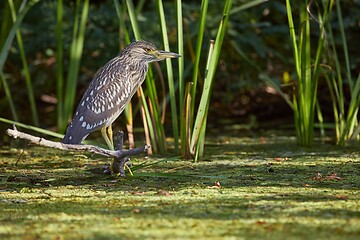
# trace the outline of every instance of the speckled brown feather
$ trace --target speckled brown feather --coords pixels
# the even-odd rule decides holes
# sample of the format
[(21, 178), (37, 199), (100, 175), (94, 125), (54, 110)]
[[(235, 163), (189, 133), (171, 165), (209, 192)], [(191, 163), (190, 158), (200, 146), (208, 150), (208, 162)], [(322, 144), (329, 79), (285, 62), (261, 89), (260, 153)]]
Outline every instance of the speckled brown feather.
[[(62, 142), (69, 144), (79, 144), (92, 132), (112, 124), (122, 112), (127, 104), (135, 93), (144, 80), (148, 69), (148, 62), (164, 60), (149, 52), (158, 51), (155, 46), (150, 43), (143, 41), (137, 41), (128, 46), (116, 57), (112, 59), (107, 63), (98, 71), (81, 100), (77, 108), (73, 119), (68, 127)], [(174, 57), (179, 57), (175, 53)]]

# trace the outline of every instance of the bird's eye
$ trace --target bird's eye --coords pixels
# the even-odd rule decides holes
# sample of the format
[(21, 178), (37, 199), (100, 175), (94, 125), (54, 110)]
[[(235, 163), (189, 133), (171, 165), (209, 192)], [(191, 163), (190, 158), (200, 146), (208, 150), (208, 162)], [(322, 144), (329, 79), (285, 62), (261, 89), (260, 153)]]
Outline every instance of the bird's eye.
[(147, 53), (151, 52), (151, 49), (149, 48), (145, 48), (145, 50)]

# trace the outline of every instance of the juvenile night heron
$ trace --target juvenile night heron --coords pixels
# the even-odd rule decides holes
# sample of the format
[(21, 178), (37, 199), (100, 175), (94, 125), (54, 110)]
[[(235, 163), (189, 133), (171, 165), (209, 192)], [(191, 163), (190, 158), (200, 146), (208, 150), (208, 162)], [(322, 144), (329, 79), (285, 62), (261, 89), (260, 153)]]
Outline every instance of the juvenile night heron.
[(74, 117), (68, 127), (62, 142), (68, 144), (80, 144), (90, 133), (100, 129), (103, 137), (111, 150), (114, 149), (112, 134), (112, 124), (122, 112), (127, 104), (140, 86), (144, 80), (148, 70), (148, 63), (163, 60), (167, 58), (178, 58), (180, 55), (170, 52), (159, 50), (151, 43), (144, 41), (137, 41), (132, 43), (122, 50), (119, 55), (112, 59), (101, 68), (96, 74), (82, 98), (76, 110)]

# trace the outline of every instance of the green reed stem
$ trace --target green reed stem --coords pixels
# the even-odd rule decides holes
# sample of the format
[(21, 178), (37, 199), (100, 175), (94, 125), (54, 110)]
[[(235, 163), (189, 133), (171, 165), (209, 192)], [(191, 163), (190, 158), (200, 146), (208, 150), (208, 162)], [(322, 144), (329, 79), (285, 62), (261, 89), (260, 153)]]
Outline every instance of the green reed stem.
[[(161, 121), (161, 117), (160, 113), (156, 87), (151, 67), (150, 67), (145, 81), (147, 88), (148, 94), (152, 105), (151, 107), (153, 115), (152, 119), (150, 115), (146, 117), (149, 130), (150, 134), (153, 130), (155, 132), (150, 136), (152, 139), (152, 143), (159, 146), (153, 149), (154, 153), (157, 153), (157, 148), (163, 154), (166, 150), (165, 132), (163, 125)], [(133, 32), (136, 40), (141, 40), (135, 9), (132, 0), (126, 0), (127, 7)], [(148, 104), (145, 97), (141, 97), (142, 104), (145, 110), (145, 114), (150, 114), (149, 108), (147, 106)]]
[(184, 79), (184, 45), (183, 38), (184, 40), (183, 29), (183, 22), (182, 5), (182, 1), (180, 0), (176, 0), (176, 10), (177, 30), (178, 54), (182, 56), (183, 57), (178, 58), (178, 69), (179, 89), (179, 115), (181, 115), (181, 111), (183, 110), (184, 98), (184, 88), (185, 84)]
[(80, 68), (81, 59), (85, 37), (86, 23), (89, 11), (89, 0), (85, 0), (83, 4), (81, 16), (80, 15), (80, 0), (76, 0), (76, 11), (75, 15), (74, 24), (73, 34), (70, 53), (69, 69), (67, 79), (64, 103), (64, 114), (66, 122), (71, 119), (74, 107), (77, 81)]
[[(18, 44), (20, 54), (22, 63), (23, 65), (23, 73), (24, 75), (27, 88), (28, 95), (32, 117), (33, 124), (36, 126), (39, 126), (38, 116), (37, 112), (35, 99), (32, 84), (31, 77), (26, 57), (26, 55), (21, 32), (19, 27), (16, 31), (16, 36)], [(13, 0), (8, 0), (9, 5), (13, 22), (15, 22), (17, 17), (16, 14), (14, 5)]]
[(59, 132), (64, 132), (67, 124), (67, 120), (64, 114), (64, 88), (63, 65), (63, 11), (63, 0), (58, 0), (57, 3), (56, 27), (56, 44), (57, 42), (56, 50), (56, 63), (57, 67), (56, 71), (57, 79), (57, 126)]
[[(178, 111), (176, 104), (176, 99), (174, 83), (173, 72), (172, 66), (171, 59), (165, 59), (166, 63), (168, 80), (169, 89), (170, 101), (171, 110), (172, 122), (173, 134), (174, 140), (174, 144), (175, 152), (179, 152), (179, 132), (177, 111)], [(170, 51), (167, 31), (166, 24), (166, 22), (162, 0), (157, 0), (157, 4), (160, 20), (160, 24), (163, 38), (164, 48), (165, 51)]]
[(34, 4), (35, 4), (40, 1), (38, 0), (34, 0), (26, 4), (26, 1), (23, 1), (19, 9), (18, 14), (10, 30), (2, 47), (0, 54), (0, 77), (5, 93), (7, 99), (12, 113), (13, 118), (17, 121), (19, 120), (15, 106), (13, 101), (11, 92), (5, 76), (3, 72), (4, 65), (9, 53), (12, 43), (17, 31), (19, 28), (22, 21), (26, 14), (31, 8)]
[(218, 30), (213, 50), (213, 53), (211, 44), (210, 46), (208, 68), (205, 74), (204, 86), (200, 101), (198, 110), (195, 121), (194, 128), (192, 135), (190, 148), (193, 154), (195, 154), (195, 162), (203, 156), (203, 152), (205, 140), (205, 136), (207, 117), (210, 100), (212, 85), (220, 54), (222, 45), (226, 30), (226, 28), (232, 3), (232, 0), (227, 0), (225, 3), (223, 15)]
[[(206, 19), (208, 6), (208, 0), (202, 0), (201, 9), (201, 13), (199, 25), (198, 34), (196, 45), (195, 55), (195, 59), (193, 67), (193, 71), (192, 80), (193, 84), (192, 91), (192, 99), (196, 99), (197, 84), (199, 72), (199, 66), (202, 47), (203, 38), (205, 30)], [(192, 102), (191, 110), (192, 116), (192, 120), (195, 112), (195, 101)]]

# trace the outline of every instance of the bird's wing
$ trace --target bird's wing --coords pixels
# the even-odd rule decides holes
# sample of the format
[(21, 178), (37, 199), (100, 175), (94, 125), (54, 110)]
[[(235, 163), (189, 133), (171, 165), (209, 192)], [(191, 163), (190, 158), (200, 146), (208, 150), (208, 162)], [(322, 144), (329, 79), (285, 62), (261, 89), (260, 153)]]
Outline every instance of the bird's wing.
[(63, 140), (63, 143), (79, 144), (90, 133), (105, 126), (110, 125), (122, 112), (126, 104), (131, 98), (134, 91), (130, 79), (131, 76), (128, 74), (121, 68), (116, 71), (110, 71), (104, 67), (97, 74), (82, 98), (78, 106), (73, 119), (69, 125), (65, 136)]

